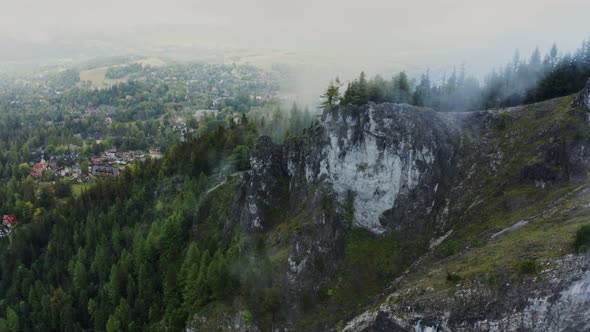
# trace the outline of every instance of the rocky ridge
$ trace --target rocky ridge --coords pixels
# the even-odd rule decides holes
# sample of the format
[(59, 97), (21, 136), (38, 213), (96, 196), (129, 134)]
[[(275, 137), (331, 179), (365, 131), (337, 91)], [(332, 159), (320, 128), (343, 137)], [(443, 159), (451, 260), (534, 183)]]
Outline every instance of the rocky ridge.
[[(226, 240), (239, 232), (252, 239), (263, 239), (269, 255), (276, 258), (274, 277), (282, 291), (282, 320), (273, 330), (327, 330), (344, 328), (348, 331), (465, 331), (561, 329), (586, 326), (573, 322), (583, 314), (588, 300), (582, 295), (589, 284), (587, 256), (570, 254), (569, 242), (574, 230), (590, 212), (590, 191), (586, 186), (590, 162), (590, 140), (586, 118), (590, 105), (590, 86), (578, 95), (515, 108), (467, 113), (441, 113), (404, 104), (374, 104), (340, 107), (324, 111), (321, 125), (279, 145), (264, 137), (257, 142), (251, 154), (251, 171), (243, 174), (236, 184), (231, 216), (223, 226)], [(349, 287), (360, 281), (349, 280), (357, 268), (391, 269), (391, 283), (381, 295), (373, 293), (374, 306), (354, 319), (345, 308), (355, 305), (341, 293), (375, 286), (369, 285)], [(367, 246), (383, 254), (382, 248), (398, 248), (399, 253), (378, 261), (377, 268), (355, 260), (355, 250)], [(341, 306), (342, 316), (334, 318), (322, 312), (322, 307)], [(371, 235), (362, 236), (362, 247), (358, 246), (359, 228)], [(337, 318), (351, 319), (347, 324), (334, 324)], [(540, 314), (551, 318), (539, 320)], [(528, 272), (526, 263), (534, 267)]]

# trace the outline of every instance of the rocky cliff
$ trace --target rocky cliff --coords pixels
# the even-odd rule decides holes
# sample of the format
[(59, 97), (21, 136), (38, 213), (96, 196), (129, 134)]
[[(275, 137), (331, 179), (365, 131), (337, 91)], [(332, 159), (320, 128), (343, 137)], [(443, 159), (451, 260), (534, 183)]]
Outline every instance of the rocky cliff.
[(391, 230), (404, 231), (431, 231), (433, 223), (444, 211), (443, 186), (455, 177), (454, 170), (461, 138), (460, 132), (454, 123), (435, 112), (406, 105), (384, 104), (377, 105), (371, 104), (362, 107), (340, 108), (326, 111), (323, 115), (322, 126), (314, 129), (304, 137), (293, 139), (281, 147), (276, 147), (266, 138), (260, 139), (252, 156), (251, 191), (257, 191), (248, 197), (248, 216), (245, 222), (255, 228), (264, 226), (263, 216), (257, 212), (268, 209), (267, 198), (277, 196), (276, 178), (283, 176), (288, 180), (287, 192), (291, 195), (308, 194), (310, 186), (323, 186), (329, 188), (334, 199), (343, 207), (350, 198), (353, 212), (353, 226), (363, 227), (377, 235)]
[[(420, 264), (414, 266), (392, 284), (389, 293), (373, 308), (356, 317), (347, 324), (345, 331), (579, 331), (590, 329), (589, 308), (589, 255), (572, 253), (573, 228), (588, 222), (590, 193), (587, 181), (588, 163), (588, 127), (585, 122), (590, 106), (588, 102), (590, 85), (576, 97), (565, 98), (511, 109), (450, 116), (462, 118), (472, 134), (478, 136), (459, 173), (466, 175), (455, 182), (449, 198), (456, 207), (449, 231), (457, 233), (440, 239), (441, 248), (433, 248), (421, 258)], [(468, 240), (477, 235), (479, 240)]]
[(590, 190), (587, 186), (587, 175), (590, 168), (590, 132), (585, 118), (590, 108), (590, 87), (578, 95), (510, 109), (465, 113), (441, 113), (404, 104), (370, 104), (359, 107), (339, 107), (324, 111), (321, 124), (279, 146), (263, 136), (257, 143), (251, 155), (251, 169), (236, 183), (231, 215), (223, 227), (227, 240), (239, 233), (251, 242), (263, 239), (264, 247), (274, 264), (273, 281), (281, 290), (281, 309), (273, 326), (275, 330), (317, 330), (378, 331), (565, 330), (569, 328), (586, 328), (588, 274), (584, 272), (589, 266), (585, 255), (572, 255), (572, 234), (590, 213)]

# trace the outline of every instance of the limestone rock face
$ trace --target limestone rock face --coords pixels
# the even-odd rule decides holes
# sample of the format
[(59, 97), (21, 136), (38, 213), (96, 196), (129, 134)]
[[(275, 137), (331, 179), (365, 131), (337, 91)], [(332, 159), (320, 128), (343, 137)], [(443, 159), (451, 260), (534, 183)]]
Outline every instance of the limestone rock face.
[(590, 79), (589, 79), (584, 89), (580, 92), (573, 105), (576, 106), (584, 106), (587, 111), (590, 112)]
[(261, 139), (256, 146), (251, 159), (252, 169), (250, 194), (247, 204), (249, 210), (243, 223), (262, 228), (265, 222), (258, 212), (267, 208), (269, 196), (278, 196), (276, 174), (284, 174), (290, 195), (305, 195), (308, 186), (328, 186), (333, 192), (335, 200), (342, 206), (350, 196), (354, 206), (354, 225), (365, 228), (378, 235), (389, 230), (413, 230), (424, 231), (430, 228), (429, 221), (434, 221), (444, 208), (443, 182), (447, 182), (454, 177), (453, 169), (460, 140), (459, 131), (448, 117), (444, 117), (433, 111), (402, 104), (371, 104), (360, 107), (346, 107), (325, 111), (322, 119), (323, 125), (299, 140), (291, 140), (282, 147), (282, 155), (268, 138)]
[[(296, 230), (289, 233), (287, 244), (281, 242), (282, 238), (267, 239), (268, 245), (278, 252), (286, 245), (288, 253), (285, 274), (277, 277), (283, 280), (283, 288), (287, 303), (292, 303), (287, 313), (294, 322), (301, 317), (300, 299), (313, 303), (317, 295), (331, 286), (345, 256), (345, 236), (352, 227), (361, 227), (376, 235), (394, 231), (410, 238), (435, 233), (448, 211), (447, 189), (455, 177), (457, 153), (460, 143), (460, 132), (453, 119), (429, 110), (401, 104), (370, 104), (359, 107), (344, 107), (324, 111), (321, 126), (309, 130), (301, 137), (291, 138), (281, 145), (273, 143), (268, 137), (259, 138), (251, 154), (251, 171), (245, 174), (236, 189), (237, 197), (232, 209), (232, 220), (225, 229), (232, 230), (237, 224), (243, 232), (252, 234), (269, 232), (281, 224), (297, 223)], [(344, 216), (352, 213), (348, 221)]]
[(450, 122), (435, 112), (406, 105), (386, 104), (375, 105), (371, 104), (364, 107), (332, 110), (324, 113), (323, 121), (326, 139), (330, 143), (323, 148), (324, 157), (317, 171), (318, 179), (331, 183), (340, 200), (344, 199), (349, 192), (354, 195), (354, 221), (356, 225), (370, 230), (375, 233), (381, 233), (391, 229), (400, 230), (422, 230), (428, 227), (427, 223), (440, 211), (441, 202), (435, 199), (443, 178), (452, 178), (451, 169), (456, 157), (455, 152), (460, 140), (458, 132)]

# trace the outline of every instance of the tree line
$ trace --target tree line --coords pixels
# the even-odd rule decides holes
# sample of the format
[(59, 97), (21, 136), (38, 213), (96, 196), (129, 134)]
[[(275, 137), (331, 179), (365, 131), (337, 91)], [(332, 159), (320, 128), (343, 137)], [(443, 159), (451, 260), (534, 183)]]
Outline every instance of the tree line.
[(328, 108), (341, 104), (361, 105), (370, 102), (379, 103), (383, 102), (408, 103), (413, 105), (430, 107), (438, 111), (467, 111), (519, 105), (572, 94), (582, 89), (590, 75), (590, 40), (584, 42), (574, 53), (561, 54), (555, 44), (544, 57), (537, 47), (528, 58), (522, 58), (517, 50), (512, 60), (502, 68), (491, 71), (482, 82), (467, 73), (464, 64), (458, 71), (455, 67), (449, 76), (444, 76), (440, 81), (435, 82), (428, 71), (416, 79), (411, 78), (403, 71), (395, 75), (389, 81), (378, 75), (369, 80), (363, 71), (359, 77), (344, 85), (337, 79), (329, 85), (322, 97), (323, 101), (322, 106)]

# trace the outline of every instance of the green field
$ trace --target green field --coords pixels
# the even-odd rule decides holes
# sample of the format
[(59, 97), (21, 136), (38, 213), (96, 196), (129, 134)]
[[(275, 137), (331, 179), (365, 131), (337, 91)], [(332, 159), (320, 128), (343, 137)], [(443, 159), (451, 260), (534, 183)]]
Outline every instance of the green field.
[(88, 70), (80, 71), (80, 78), (81, 82), (90, 81), (94, 87), (106, 87), (114, 85), (119, 83), (123, 83), (127, 81), (127, 78), (115, 79), (110, 79), (106, 78), (106, 73), (109, 67), (102, 67)]
[(94, 185), (93, 183), (77, 183), (72, 185), (72, 192), (74, 196), (75, 197), (79, 197), (81, 194), (83, 190), (87, 190), (88, 189)]

